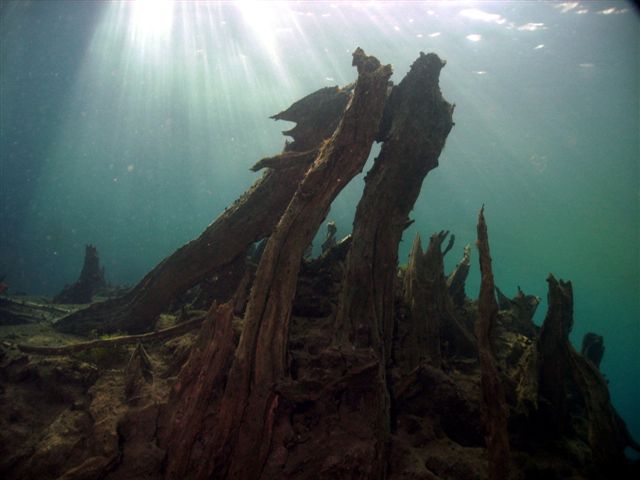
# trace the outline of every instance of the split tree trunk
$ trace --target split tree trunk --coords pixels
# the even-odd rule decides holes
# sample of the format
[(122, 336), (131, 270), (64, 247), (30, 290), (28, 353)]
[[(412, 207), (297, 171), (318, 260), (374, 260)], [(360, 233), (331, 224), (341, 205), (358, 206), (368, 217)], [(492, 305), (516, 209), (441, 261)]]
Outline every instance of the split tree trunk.
[[(323, 146), (269, 240), (260, 262), (245, 315), (243, 331), (231, 367), (218, 413), (215, 434), (207, 443), (207, 455), (192, 451), (191, 439), (200, 437), (198, 426), (186, 443), (178, 440), (169, 444), (168, 472), (172, 478), (195, 471), (194, 478), (233, 478), (252, 479), (259, 478), (271, 449), (276, 448), (273, 429), (280, 398), (274, 387), (288, 378), (287, 347), (289, 324), (297, 277), (303, 254), (324, 219), (333, 200), (349, 181), (363, 168), (379, 125), (386, 98), (387, 83), (391, 73), (390, 66), (381, 66), (377, 59), (367, 56), (359, 48), (353, 55), (359, 74), (352, 100), (333, 136)], [(201, 375), (207, 375), (208, 365), (204, 363)]]
[(293, 196), (309, 165), (321, 143), (333, 133), (340, 119), (350, 95), (349, 89), (321, 88), (272, 118), (297, 122), (297, 126), (285, 133), (295, 138), (280, 156), (269, 158), (272, 165), (279, 157), (288, 161), (277, 170), (270, 170), (220, 216), (196, 239), (186, 244), (160, 263), (124, 296), (96, 304), (61, 319), (55, 326), (59, 331), (87, 335), (94, 329), (97, 333), (120, 331), (134, 333), (140, 333), (152, 329), (158, 315), (164, 311), (175, 297), (201, 282), (213, 274), (231, 266), (240, 256), (244, 256), (251, 244), (270, 234)]
[(478, 248), (481, 274), (481, 283), (478, 301), (478, 315), (475, 325), (480, 365), (484, 420), (486, 432), (486, 442), (489, 460), (489, 480), (506, 480), (508, 477), (510, 450), (507, 419), (508, 413), (504, 390), (496, 364), (490, 341), (491, 331), (496, 322), (498, 314), (498, 305), (494, 294), (495, 286), (491, 262), (487, 229), (484, 216), (484, 206), (480, 211), (477, 228), (477, 244)]
[(386, 106), (380, 132), (377, 139), (384, 142), (380, 154), (366, 178), (363, 196), (358, 205), (354, 222), (352, 246), (348, 255), (340, 303), (336, 319), (337, 342), (341, 344), (351, 344), (357, 347), (373, 348), (386, 363), (389, 359), (393, 334), (394, 314), (393, 310), (398, 251), (398, 246), (403, 232), (410, 223), (408, 216), (419, 194), (423, 180), (429, 171), (438, 166), (438, 158), (453, 124), (452, 119), (453, 107), (443, 99), (439, 86), (439, 74), (445, 63), (437, 55), (421, 53), (404, 79), (392, 91)]

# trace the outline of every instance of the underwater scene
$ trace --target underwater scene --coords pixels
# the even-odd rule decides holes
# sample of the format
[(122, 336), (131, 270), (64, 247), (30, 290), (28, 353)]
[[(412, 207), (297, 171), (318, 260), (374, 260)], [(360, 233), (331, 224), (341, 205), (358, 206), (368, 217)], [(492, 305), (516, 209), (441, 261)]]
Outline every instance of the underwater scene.
[(419, 1), (1, 0), (0, 7), (0, 477), (10, 479), (316, 479), (635, 479), (640, 472), (640, 12), (634, 1)]

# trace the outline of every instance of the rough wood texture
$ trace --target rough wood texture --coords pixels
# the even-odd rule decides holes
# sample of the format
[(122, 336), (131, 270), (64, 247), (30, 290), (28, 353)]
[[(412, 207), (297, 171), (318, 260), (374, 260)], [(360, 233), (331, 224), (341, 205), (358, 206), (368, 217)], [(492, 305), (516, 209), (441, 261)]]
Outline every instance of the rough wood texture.
[[(202, 281), (244, 254), (253, 243), (270, 234), (293, 196), (308, 166), (302, 162), (294, 166), (277, 170), (270, 170), (233, 204), (229, 207), (196, 239), (186, 244), (161, 262), (150, 272), (126, 295), (97, 304), (70, 315), (56, 324), (58, 330), (69, 333), (87, 334), (94, 330), (100, 333), (120, 331), (139, 333), (152, 329), (157, 317), (176, 296)], [(307, 154), (309, 150), (318, 149), (323, 140), (330, 136), (335, 129), (349, 97), (349, 90), (328, 87), (320, 90), (300, 100), (273, 118), (297, 122), (297, 126), (285, 133), (293, 137), (294, 141), (288, 144), (282, 157), (290, 157), (294, 151)]]
[(213, 304), (199, 333), (188, 360), (182, 369), (173, 388), (166, 408), (161, 430), (159, 434), (161, 444), (167, 453), (164, 472), (166, 479), (185, 478), (209, 478), (210, 458), (215, 454), (211, 440), (220, 424), (216, 419), (217, 406), (225, 386), (226, 377), (235, 346), (233, 339), (233, 307), (230, 303), (219, 306)]
[(490, 341), (491, 332), (498, 316), (498, 305), (494, 295), (495, 285), (492, 270), (487, 229), (485, 221), (483, 207), (480, 211), (477, 228), (477, 245), (479, 252), (479, 256), (481, 275), (481, 284), (478, 302), (478, 314), (475, 326), (480, 364), (484, 422), (486, 430), (486, 440), (489, 462), (489, 480), (507, 480), (509, 469), (510, 447), (507, 426), (508, 407), (506, 403), (504, 390), (496, 364)]
[(124, 391), (128, 404), (135, 405), (140, 401), (145, 385), (153, 382), (153, 364), (142, 344), (138, 343), (124, 371)]
[[(625, 425), (611, 404), (606, 380), (592, 361), (577, 353), (569, 341), (569, 337), (573, 324), (573, 295), (571, 282), (565, 282), (548, 275), (548, 311), (543, 324), (538, 342), (539, 360), (539, 411), (536, 419), (537, 435), (556, 442), (570, 439), (576, 445), (580, 444), (588, 453), (589, 462), (596, 478), (616, 477), (616, 469), (624, 464), (623, 449), (627, 446), (637, 449), (638, 445), (630, 435)], [(578, 461), (582, 455), (571, 452)]]
[(380, 154), (366, 178), (363, 196), (358, 205), (354, 222), (352, 246), (347, 259), (343, 290), (336, 320), (336, 341), (341, 344), (351, 344), (357, 347), (373, 347), (387, 361), (390, 357), (391, 342), (393, 335), (395, 286), (398, 246), (403, 231), (410, 223), (408, 216), (420, 191), (423, 180), (427, 173), (438, 165), (438, 158), (453, 124), (452, 119), (453, 107), (443, 99), (439, 86), (439, 75), (444, 63), (436, 54), (421, 54), (399, 85), (393, 88), (386, 106), (377, 140), (384, 142)]
[(463, 252), (463, 257), (452, 272), (447, 279), (447, 286), (451, 297), (454, 303), (458, 307), (463, 307), (466, 300), (465, 284), (470, 268), (470, 256), (471, 250), (470, 245), (465, 245)]
[[(298, 271), (304, 252), (324, 219), (332, 201), (343, 188), (364, 166), (380, 121), (386, 97), (387, 82), (391, 74), (390, 66), (381, 66), (377, 59), (367, 56), (358, 48), (353, 60), (359, 74), (352, 99), (335, 133), (323, 146), (268, 241), (260, 261), (245, 316), (243, 331), (232, 364), (217, 418), (219, 422), (210, 444), (213, 454), (202, 458), (194, 478), (259, 478), (271, 449), (279, 447), (274, 439), (274, 422), (280, 399), (273, 387), (288, 376), (287, 349), (289, 324)], [(199, 459), (199, 455), (176, 445), (169, 453), (175, 457), (172, 461), (171, 478), (188, 473), (186, 466)], [(194, 436), (199, 436), (200, 429), (197, 424), (190, 427)], [(190, 405), (200, 401), (194, 398)]]

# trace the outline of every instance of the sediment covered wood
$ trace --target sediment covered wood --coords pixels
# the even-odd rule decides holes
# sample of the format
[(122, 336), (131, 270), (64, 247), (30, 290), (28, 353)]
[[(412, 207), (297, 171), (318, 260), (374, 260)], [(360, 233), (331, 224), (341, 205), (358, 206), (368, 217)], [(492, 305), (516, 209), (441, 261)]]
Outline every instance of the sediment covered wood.
[[(270, 170), (233, 204), (227, 209), (196, 239), (186, 244), (151, 270), (127, 295), (92, 305), (86, 309), (73, 313), (56, 324), (58, 331), (87, 335), (94, 330), (100, 333), (120, 331), (131, 333), (140, 333), (151, 329), (160, 313), (164, 311), (174, 298), (245, 254), (251, 244), (270, 234), (290, 201), (308, 167), (303, 161), (282, 169)], [(298, 126), (286, 133), (294, 137), (294, 142), (288, 144), (281, 157), (289, 158), (297, 152), (304, 156), (311, 150), (317, 151), (321, 142), (333, 133), (349, 98), (349, 90), (341, 90), (336, 87), (322, 89), (302, 99), (273, 118), (298, 122)]]
[(491, 332), (498, 315), (498, 305), (494, 295), (495, 285), (492, 270), (487, 228), (484, 216), (484, 206), (479, 213), (477, 229), (477, 245), (479, 253), (481, 276), (481, 283), (478, 301), (478, 314), (475, 326), (480, 364), (483, 413), (486, 432), (486, 443), (489, 461), (489, 480), (504, 480), (508, 478), (510, 450), (507, 424), (508, 408), (506, 403), (504, 390), (496, 364), (490, 341)]
[[(324, 219), (332, 201), (343, 188), (364, 166), (382, 115), (391, 68), (380, 64), (377, 59), (367, 56), (359, 48), (354, 54), (354, 62), (359, 74), (352, 99), (335, 133), (323, 146), (268, 241), (260, 262), (245, 315), (243, 331), (232, 364), (217, 418), (218, 424), (210, 445), (213, 453), (193, 478), (259, 478), (271, 451), (283, 440), (274, 439), (274, 424), (280, 400), (273, 387), (288, 376), (287, 352), (288, 330), (297, 277), (303, 254)], [(174, 476), (187, 474), (187, 470), (179, 467), (189, 464), (191, 460), (178, 457), (191, 455), (190, 450), (184, 450), (177, 444), (169, 454), (177, 457), (171, 461), (176, 467), (171, 471)], [(200, 429), (195, 425), (194, 435), (199, 435)], [(190, 404), (198, 403), (195, 398)]]

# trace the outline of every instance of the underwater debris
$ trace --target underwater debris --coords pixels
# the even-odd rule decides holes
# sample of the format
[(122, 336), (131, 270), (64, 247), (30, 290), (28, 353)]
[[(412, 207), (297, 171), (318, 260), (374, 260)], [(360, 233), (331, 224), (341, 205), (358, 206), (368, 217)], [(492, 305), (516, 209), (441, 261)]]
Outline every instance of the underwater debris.
[(603, 337), (591, 332), (589, 332), (584, 335), (581, 350), (581, 355), (585, 358), (589, 360), (599, 369), (605, 350)]
[(321, 250), (322, 254), (324, 254), (336, 245), (336, 239), (337, 227), (335, 221), (331, 221), (327, 223), (327, 230), (326, 234), (325, 239), (321, 246)]
[(100, 289), (107, 286), (104, 269), (100, 267), (99, 257), (97, 248), (91, 244), (85, 246), (85, 253), (83, 265), (79, 278), (75, 283), (65, 286), (61, 292), (53, 298), (55, 303), (74, 304), (82, 304), (91, 303), (94, 294)]
[(479, 214), (477, 229), (477, 243), (481, 275), (481, 283), (478, 301), (478, 314), (474, 328), (477, 340), (480, 369), (482, 397), (482, 410), (486, 433), (486, 442), (489, 461), (488, 476), (489, 480), (507, 480), (509, 476), (510, 452), (510, 446), (507, 426), (508, 412), (503, 385), (496, 365), (495, 354), (490, 342), (491, 332), (497, 322), (498, 306), (494, 293), (495, 288), (486, 222), (484, 216), (484, 205)]
[(470, 255), (471, 249), (470, 245), (466, 245), (463, 250), (463, 256), (454, 269), (449, 275), (447, 279), (447, 286), (451, 297), (454, 303), (458, 307), (463, 307), (466, 299), (465, 284), (470, 268)]
[[(289, 168), (275, 170), (271, 169), (226, 210), (197, 238), (186, 244), (161, 262), (125, 295), (96, 304), (60, 320), (55, 326), (59, 331), (86, 335), (95, 330), (101, 333), (120, 331), (132, 333), (140, 333), (152, 329), (159, 314), (165, 310), (176, 297), (210, 277), (240, 256), (244, 256), (253, 243), (270, 235), (294, 194), (307, 169), (308, 165), (303, 162)], [(272, 118), (298, 122), (295, 128), (286, 133), (294, 138), (281, 155), (288, 157), (293, 152), (318, 152), (324, 140), (332, 135), (351, 96), (350, 88), (341, 89), (335, 88), (321, 88)]]
[[(274, 167), (200, 236), (160, 263), (129, 293), (69, 315), (59, 322), (59, 331), (90, 332), (89, 328), (149, 332), (62, 346), (33, 346), (37, 338), (16, 346), (17, 334), (0, 343), (0, 396), (7, 414), (0, 417), (0, 474), (4, 478), (146, 478), (150, 480), (186, 478), (309, 479), (461, 479), (546, 478), (632, 478), (633, 465), (623, 456), (625, 447), (639, 448), (610, 402), (607, 384), (597, 367), (603, 352), (597, 340), (578, 354), (567, 340), (573, 323), (572, 284), (549, 278), (549, 310), (542, 329), (531, 322), (539, 299), (521, 291), (511, 300), (495, 288), (483, 209), (478, 218), (478, 244), (482, 281), (479, 300), (466, 298), (464, 286), (470, 267), (470, 248), (465, 246), (462, 261), (446, 279), (442, 258), (453, 246), (453, 236), (444, 230), (432, 236), (425, 253), (417, 235), (407, 269), (398, 268), (397, 247), (426, 174), (434, 167), (452, 125), (453, 107), (442, 98), (437, 79), (443, 63), (437, 56), (421, 54), (404, 80), (387, 95), (390, 69), (358, 49), (353, 58), (360, 74), (355, 87), (319, 90), (278, 115), (299, 120), (283, 153), (316, 151), (313, 164)], [(368, 177), (351, 236), (327, 249), (318, 259), (302, 261), (303, 252), (324, 220), (332, 200), (363, 164), (375, 136), (385, 143)], [(126, 356), (107, 366), (70, 357), (94, 349), (105, 355), (137, 343), (127, 365)], [(44, 321), (23, 326), (63, 338)], [(151, 332), (158, 314), (170, 309), (177, 315), (163, 314), (161, 331)], [(212, 301), (206, 316), (192, 307)]]
[(0, 295), (4, 294), (8, 289), (9, 288), (8, 284), (4, 281), (5, 277), (5, 275), (1, 275), (0, 278)]

